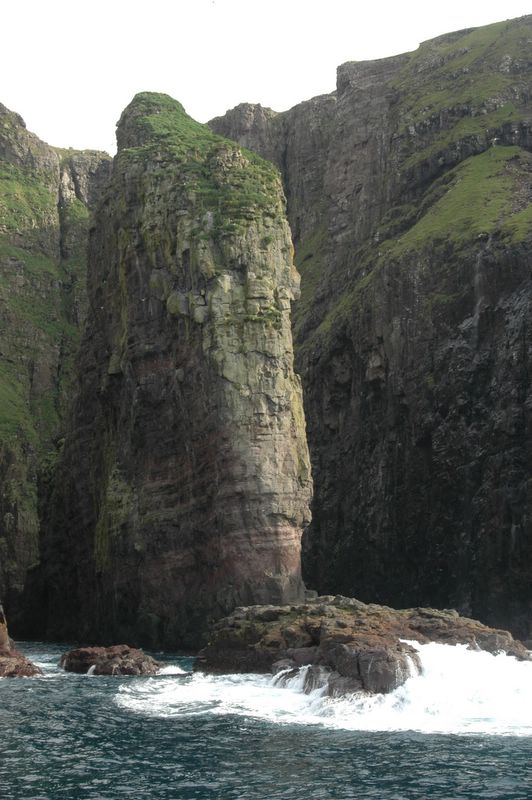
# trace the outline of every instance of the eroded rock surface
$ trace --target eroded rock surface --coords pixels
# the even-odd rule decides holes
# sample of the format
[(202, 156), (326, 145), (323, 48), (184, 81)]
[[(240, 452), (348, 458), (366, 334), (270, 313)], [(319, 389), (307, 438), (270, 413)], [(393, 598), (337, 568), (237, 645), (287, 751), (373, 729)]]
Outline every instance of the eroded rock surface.
[(156, 675), (162, 665), (141, 650), (124, 645), (115, 645), (108, 647), (87, 647), (74, 649), (66, 653), (61, 657), (60, 666), (66, 671), (82, 674), (90, 673), (96, 675)]
[(244, 672), (279, 672), (281, 682), (295, 675), (300, 668), (305, 667), (305, 691), (326, 685), (329, 693), (335, 695), (363, 691), (370, 693), (384, 693), (392, 691), (421, 669), (418, 653), (408, 640), (421, 643), (464, 644), (474, 649), (495, 653), (502, 651), (521, 660), (530, 660), (529, 651), (508, 632), (487, 627), (476, 621), (459, 616), (456, 611), (421, 608), (396, 610), (340, 596), (325, 596), (301, 605), (273, 606), (257, 606), (237, 609), (234, 613), (214, 626), (208, 646), (201, 651), (196, 659), (195, 670), (219, 673)]

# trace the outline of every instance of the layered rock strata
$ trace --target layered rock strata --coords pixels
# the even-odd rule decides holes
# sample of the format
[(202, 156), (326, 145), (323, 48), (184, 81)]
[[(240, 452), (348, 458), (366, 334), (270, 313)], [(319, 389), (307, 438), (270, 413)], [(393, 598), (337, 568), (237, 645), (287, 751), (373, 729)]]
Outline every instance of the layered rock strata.
[(59, 151), (45, 144), (27, 130), (21, 117), (0, 104), (0, 594), (14, 623), (28, 568), (38, 561), (38, 479), (48, 482), (60, 445), (74, 354), (79, 340), (78, 329), (86, 306), (85, 277), (89, 211), (109, 173), (110, 158), (102, 153), (67, 150)]
[(46, 594), (43, 623), (48, 635), (104, 642), (122, 640), (175, 647), (200, 644), (207, 622), (243, 603), (295, 601), (301, 597), (300, 539), (308, 519), (311, 484), (299, 379), (294, 373), (289, 309), (299, 286), (279, 175), (272, 166), (188, 118), (179, 103), (163, 95), (141, 94), (124, 111), (117, 130), (118, 148), (111, 185), (98, 210), (90, 239), (87, 322), (78, 365), (79, 384), (53, 496), (46, 512), (42, 578)]
[(302, 376), (315, 488), (312, 523), (303, 543), (304, 579), (321, 592), (338, 592), (396, 606), (417, 605), (451, 606), (525, 638), (532, 637), (531, 391), (532, 343), (530, 326), (532, 295), (530, 251), (532, 223), (532, 70), (529, 56), (532, 16), (475, 29), (460, 31), (424, 43), (415, 52), (380, 61), (344, 64), (338, 69), (337, 90), (280, 114), (247, 104), (210, 123), (217, 132), (233, 137), (272, 159), (282, 169), (302, 286), (302, 299), (295, 311), (296, 364)]
[(325, 596), (304, 604), (281, 606), (259, 606), (236, 609), (234, 613), (214, 626), (208, 646), (198, 653), (194, 669), (213, 673), (268, 672), (278, 673), (281, 683), (303, 669), (305, 673), (305, 692), (324, 685), (331, 696), (357, 692), (384, 693), (392, 691), (421, 670), (418, 653), (408, 640), (422, 643), (435, 642), (452, 645), (463, 644), (472, 649), (496, 653), (502, 651), (521, 660), (531, 660), (530, 652), (508, 632), (487, 627), (476, 621), (459, 616), (456, 611), (421, 608), (398, 610), (372, 604), (367, 605), (355, 599), (338, 596)]

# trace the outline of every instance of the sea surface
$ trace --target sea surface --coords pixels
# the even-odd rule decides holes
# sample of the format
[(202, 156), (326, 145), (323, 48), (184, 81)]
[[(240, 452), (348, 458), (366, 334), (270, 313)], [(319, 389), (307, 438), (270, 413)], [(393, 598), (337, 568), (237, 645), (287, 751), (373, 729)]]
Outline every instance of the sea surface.
[(322, 800), (346, 798), (385, 800), (487, 798), (499, 800), (532, 800), (532, 663), (520, 663), (502, 654), (496, 656), (443, 645), (419, 646), (424, 675), (413, 677), (393, 694), (369, 699), (354, 696), (334, 701), (319, 693), (303, 694), (301, 679), (294, 679), (283, 689), (266, 676), (211, 676), (188, 674), (193, 660), (156, 654), (167, 666), (155, 677), (103, 677), (66, 674), (57, 665), (65, 646), (19, 642), (19, 648), (46, 671), (43, 678), (0, 680), (0, 799), (5, 800), (113, 800), (121, 798), (176, 800), (278, 800)]

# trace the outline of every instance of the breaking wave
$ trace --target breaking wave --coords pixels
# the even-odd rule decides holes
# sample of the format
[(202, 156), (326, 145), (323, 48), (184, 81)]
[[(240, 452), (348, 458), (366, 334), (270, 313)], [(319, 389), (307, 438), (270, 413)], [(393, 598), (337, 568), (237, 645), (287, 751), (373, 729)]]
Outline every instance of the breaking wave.
[(329, 698), (322, 687), (304, 694), (305, 668), (295, 677), (285, 679), (283, 687), (270, 676), (241, 675), (171, 674), (167, 668), (164, 675), (138, 682), (121, 684), (115, 701), (119, 706), (132, 712), (153, 717), (189, 717), (197, 715), (234, 715), (282, 724), (318, 725), (337, 729), (379, 731), (418, 731), (427, 733), (486, 734), (522, 736), (532, 736), (532, 662), (520, 662), (512, 657), (468, 650), (464, 645), (420, 644), (412, 642), (420, 654), (423, 674), (412, 677), (391, 694), (370, 696), (358, 694)]

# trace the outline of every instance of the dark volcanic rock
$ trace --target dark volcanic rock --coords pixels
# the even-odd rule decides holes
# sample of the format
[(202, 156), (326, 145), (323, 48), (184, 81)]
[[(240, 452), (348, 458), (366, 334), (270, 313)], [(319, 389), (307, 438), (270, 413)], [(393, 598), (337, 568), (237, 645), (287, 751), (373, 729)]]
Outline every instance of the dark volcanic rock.
[(316, 98), (280, 115), (265, 114), (259, 107), (239, 106), (211, 125), (271, 158), (282, 170), (298, 265), (302, 278), (302, 299), (294, 312), (296, 364), (302, 377), (315, 490), (312, 523), (302, 542), (304, 580), (322, 593), (337, 592), (398, 607), (412, 605), (450, 606), (528, 639), (532, 636), (532, 516), (530, 470), (532, 455), (531, 221), (532, 217), (532, 63), (530, 59), (531, 15), (478, 29), (461, 31), (423, 43), (417, 51), (389, 59), (344, 64), (338, 69), (337, 90), (327, 98)]
[(351, 598), (326, 596), (297, 606), (239, 608), (229, 617), (215, 624), (209, 645), (200, 652), (195, 663), (195, 669), (215, 673), (248, 672), (278, 672), (280, 683), (295, 675), (301, 667), (305, 667), (305, 692), (326, 684), (329, 694), (336, 695), (360, 691), (371, 693), (386, 693), (395, 689), (420, 668), (419, 655), (408, 639), (422, 643), (465, 644), (469, 647), (494, 653), (502, 651), (521, 660), (530, 660), (529, 651), (508, 632), (487, 627), (476, 621), (459, 616), (456, 611), (420, 608), (397, 610), (372, 604), (367, 605)]
[(42, 671), (24, 656), (16, 650), (14, 642), (9, 638), (7, 625), (2, 606), (0, 605), (0, 678), (5, 677), (31, 677), (42, 674)]
[(74, 649), (66, 653), (61, 657), (60, 666), (66, 671), (84, 674), (90, 672), (95, 675), (155, 675), (162, 665), (141, 650), (124, 645), (116, 645), (108, 647), (87, 647)]

